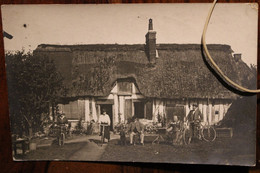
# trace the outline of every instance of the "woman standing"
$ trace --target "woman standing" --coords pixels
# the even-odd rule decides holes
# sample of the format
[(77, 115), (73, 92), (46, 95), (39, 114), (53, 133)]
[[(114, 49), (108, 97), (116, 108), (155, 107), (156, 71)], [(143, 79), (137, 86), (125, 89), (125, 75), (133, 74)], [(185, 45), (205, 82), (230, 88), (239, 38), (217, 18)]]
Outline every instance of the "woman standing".
[(105, 109), (103, 109), (103, 113), (101, 114), (99, 118), (100, 130), (100, 136), (102, 136), (102, 132), (104, 131), (104, 138), (108, 140), (109, 143), (110, 137), (110, 123), (111, 123), (109, 115), (107, 114)]

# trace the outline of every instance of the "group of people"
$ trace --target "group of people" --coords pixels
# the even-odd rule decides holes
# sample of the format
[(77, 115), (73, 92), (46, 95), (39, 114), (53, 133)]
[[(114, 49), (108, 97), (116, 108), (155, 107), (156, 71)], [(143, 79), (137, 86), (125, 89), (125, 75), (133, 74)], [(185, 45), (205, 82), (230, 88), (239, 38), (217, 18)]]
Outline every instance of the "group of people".
[[(166, 128), (167, 136), (171, 137), (173, 141), (171, 142), (174, 144), (182, 144), (182, 133), (184, 121), (188, 122), (190, 124), (190, 128), (192, 136), (195, 136), (197, 132), (196, 133), (196, 128), (200, 123), (202, 119), (202, 115), (199, 109), (197, 104), (193, 104), (193, 108), (189, 113), (187, 117), (186, 116), (182, 122), (178, 116), (174, 115), (173, 117), (173, 121), (169, 123), (169, 125), (167, 129)], [(138, 118), (134, 116), (131, 120), (128, 125), (127, 131), (129, 134), (130, 140), (130, 144), (134, 146), (135, 142), (134, 137), (138, 135), (140, 142), (141, 145), (144, 145), (144, 125), (140, 122)], [(99, 118), (98, 124), (99, 122), (100, 126), (100, 137), (104, 132), (104, 137), (109, 143), (110, 137), (110, 127), (111, 121), (109, 115), (107, 114), (105, 109), (103, 109), (103, 111)], [(67, 123), (68, 121), (64, 115), (65, 114), (61, 114), (58, 118), (58, 122), (61, 124)]]
[[(187, 116), (188, 117), (185, 117), (183, 121), (177, 116), (175, 114), (173, 117), (173, 121), (169, 123), (169, 125), (167, 129), (166, 130), (168, 138), (169, 136), (172, 140), (172, 144), (177, 145), (183, 144), (182, 143), (182, 133), (184, 121), (189, 123), (190, 125), (190, 132), (192, 136), (196, 136), (198, 132), (196, 129), (200, 124), (201, 120), (203, 119), (202, 114), (199, 109), (197, 104), (192, 104), (192, 109)], [(130, 121), (128, 125), (127, 131), (129, 134), (130, 142), (131, 146), (135, 144), (135, 137), (139, 137), (139, 141), (141, 145), (144, 145), (144, 125), (140, 122), (138, 118), (134, 116)], [(100, 124), (108, 124), (110, 127), (110, 119), (108, 115), (107, 115), (105, 111), (102, 112), (104, 113), (100, 116), (99, 121)], [(106, 130), (105, 128), (105, 138), (110, 139), (109, 127), (108, 126)], [(122, 137), (125, 141), (125, 133), (123, 132), (124, 133), (120, 133), (121, 139)], [(103, 129), (102, 130), (103, 126), (101, 126), (101, 128), (100, 132), (102, 133)]]
[[(129, 122), (128, 130), (130, 138), (130, 144), (134, 145), (135, 143), (134, 138), (135, 136), (139, 136), (140, 138), (140, 144), (143, 145), (144, 145), (144, 125), (140, 122), (138, 118), (134, 116), (131, 121), (132, 122)], [(106, 110), (103, 110), (103, 112), (100, 116), (99, 118), (100, 130), (100, 137), (104, 131), (104, 137), (109, 143), (110, 137), (110, 123), (111, 123), (109, 115), (106, 112)], [(126, 133), (123, 134), (121, 133), (123, 139), (125, 134)]]
[(172, 143), (175, 145), (180, 145), (183, 143), (182, 136), (184, 128), (184, 123), (189, 123), (190, 127), (190, 132), (192, 137), (197, 136), (198, 131), (197, 130), (197, 126), (198, 128), (202, 120), (203, 119), (202, 114), (199, 109), (197, 104), (193, 104), (192, 107), (192, 108), (187, 116), (187, 118), (186, 116), (182, 122), (179, 117), (175, 115), (173, 116), (173, 120), (170, 124), (169, 122), (169, 126), (167, 129), (167, 135), (170, 139), (172, 136), (173, 140)]

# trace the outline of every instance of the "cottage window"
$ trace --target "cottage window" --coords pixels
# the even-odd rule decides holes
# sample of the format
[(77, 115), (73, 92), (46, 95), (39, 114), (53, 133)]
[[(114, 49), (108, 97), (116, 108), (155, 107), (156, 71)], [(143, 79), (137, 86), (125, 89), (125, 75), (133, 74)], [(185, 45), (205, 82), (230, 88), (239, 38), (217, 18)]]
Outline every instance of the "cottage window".
[(66, 117), (69, 119), (79, 119), (80, 117), (79, 112), (78, 101), (71, 101), (73, 102), (69, 102), (69, 103), (64, 105), (63, 108), (63, 112), (64, 112)]
[(124, 95), (128, 95), (132, 94), (132, 83), (130, 82), (119, 82), (117, 83), (118, 89), (118, 94)]
[(78, 101), (72, 101), (74, 102), (70, 102), (71, 116), (72, 119), (76, 119), (81, 118), (79, 116)]

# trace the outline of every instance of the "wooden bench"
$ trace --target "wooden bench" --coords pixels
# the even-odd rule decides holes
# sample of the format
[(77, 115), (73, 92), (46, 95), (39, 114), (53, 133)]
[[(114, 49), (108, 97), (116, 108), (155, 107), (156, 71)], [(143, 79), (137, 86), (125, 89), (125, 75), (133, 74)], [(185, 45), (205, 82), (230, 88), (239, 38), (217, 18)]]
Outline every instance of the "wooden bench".
[(218, 137), (228, 138), (232, 138), (233, 136), (233, 128), (215, 128), (217, 136)]

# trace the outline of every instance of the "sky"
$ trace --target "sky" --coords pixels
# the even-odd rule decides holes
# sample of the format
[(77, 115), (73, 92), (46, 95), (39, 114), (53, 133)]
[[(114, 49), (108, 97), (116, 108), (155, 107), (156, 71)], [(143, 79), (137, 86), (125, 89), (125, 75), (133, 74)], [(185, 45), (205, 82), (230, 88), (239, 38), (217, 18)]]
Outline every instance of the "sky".
[[(157, 34), (157, 44), (162, 43), (173, 43), (182, 44), (191, 43), (200, 44), (204, 24), (211, 4), (198, 3), (194, 4), (189, 3), (183, 4), (174, 4), (116, 4), (60, 5), (7, 5), (1, 6), (2, 12), (3, 27), (4, 31), (12, 35), (13, 39), (4, 38), (4, 44), (5, 50), (10, 51), (20, 50), (31, 51), (37, 48), (38, 44), (54, 44), (63, 45), (86, 44), (145, 44), (145, 35), (148, 30), (148, 19), (153, 18), (153, 27)], [(248, 64), (257, 64), (257, 48), (258, 14), (258, 7), (256, 4), (224, 3), (218, 3), (215, 8), (209, 26), (206, 37), (207, 44), (229, 44), (235, 53), (242, 53), (242, 60)]]

